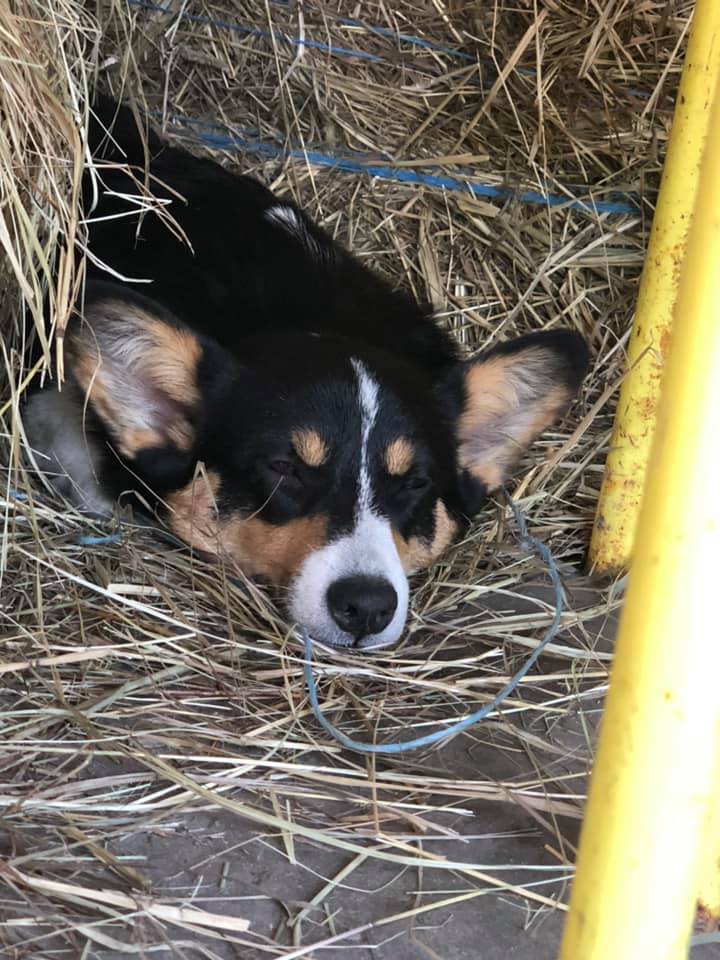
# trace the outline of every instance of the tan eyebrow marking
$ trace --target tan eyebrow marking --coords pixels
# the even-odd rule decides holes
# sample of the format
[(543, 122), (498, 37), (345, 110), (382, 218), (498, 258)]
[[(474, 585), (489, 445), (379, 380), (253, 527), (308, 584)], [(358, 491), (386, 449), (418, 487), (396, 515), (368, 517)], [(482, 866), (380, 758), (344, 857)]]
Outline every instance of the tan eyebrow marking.
[(329, 452), (326, 443), (318, 433), (311, 429), (305, 429), (292, 432), (291, 441), (298, 456), (309, 466), (318, 467), (324, 464), (328, 458)]
[(389, 444), (385, 451), (385, 465), (389, 474), (393, 476), (403, 476), (410, 468), (414, 458), (414, 448), (411, 442), (406, 438), (401, 437), (394, 440)]

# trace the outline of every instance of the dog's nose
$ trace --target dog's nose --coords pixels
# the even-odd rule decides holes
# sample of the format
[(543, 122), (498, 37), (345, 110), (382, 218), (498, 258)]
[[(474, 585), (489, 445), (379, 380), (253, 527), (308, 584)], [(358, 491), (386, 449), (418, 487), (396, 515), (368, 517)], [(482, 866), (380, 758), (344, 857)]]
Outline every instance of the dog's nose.
[(380, 633), (391, 621), (397, 608), (397, 594), (391, 583), (383, 578), (357, 575), (343, 578), (332, 583), (327, 592), (327, 605), (333, 619), (342, 630), (354, 636), (356, 640), (368, 635)]

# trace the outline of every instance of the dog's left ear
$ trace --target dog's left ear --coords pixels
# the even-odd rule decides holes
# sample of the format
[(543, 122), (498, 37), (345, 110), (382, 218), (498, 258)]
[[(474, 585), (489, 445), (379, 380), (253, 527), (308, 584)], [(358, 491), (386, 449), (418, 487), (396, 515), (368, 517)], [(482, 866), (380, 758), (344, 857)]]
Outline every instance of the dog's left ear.
[(453, 372), (454, 392), (460, 391), (460, 410), (456, 423), (459, 465), (491, 492), (504, 482), (510, 470), (532, 441), (563, 414), (578, 391), (587, 370), (589, 357), (585, 340), (575, 332), (562, 330), (534, 334), (502, 344), (474, 361), (462, 364)]

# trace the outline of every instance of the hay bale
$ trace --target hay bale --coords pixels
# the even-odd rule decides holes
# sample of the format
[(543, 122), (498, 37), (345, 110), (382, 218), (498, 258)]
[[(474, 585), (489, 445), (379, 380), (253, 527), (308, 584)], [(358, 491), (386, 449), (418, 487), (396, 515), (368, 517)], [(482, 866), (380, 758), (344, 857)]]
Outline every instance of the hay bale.
[(74, 292), (73, 273), (74, 245), (81, 242), (79, 188), (83, 165), (82, 142), (71, 109), (77, 111), (84, 99), (86, 49), (90, 27), (77, 3), (58, 3), (52, 11), (38, 4), (20, 3), (14, 12), (6, 5), (0, 13), (0, 52), (3, 75), (2, 122), (0, 126), (0, 189), (3, 200), (3, 260), (1, 317), (8, 347), (15, 345), (8, 335), (14, 333), (17, 342), (22, 343), (22, 304), (26, 306), (45, 347), (49, 335), (43, 317), (44, 292), (51, 290), (51, 312), (57, 323), (65, 324)]
[[(86, 939), (105, 936), (77, 924), (104, 916), (86, 888), (143, 889), (142, 876), (112, 855), (115, 839), (207, 806), (226, 807), (265, 833), (283, 837), (289, 857), (302, 835), (321, 845), (360, 845), (367, 856), (420, 866), (427, 859), (376, 837), (441, 823), (444, 811), (486, 798), (532, 810), (558, 833), (551, 843), (564, 850), (556, 815), (579, 815), (583, 779), (565, 779), (566, 743), (552, 733), (558, 718), (595, 700), (604, 687), (608, 657), (587, 625), (613, 610), (618, 596), (610, 591), (572, 608), (545, 672), (530, 678), (504, 713), (467, 737), (533, 759), (534, 773), (498, 784), (475, 770), (453, 770), (431, 755), (390, 760), (370, 772), (321, 736), (309, 712), (301, 680), (301, 651), (268, 595), (161, 545), (144, 530), (91, 523), (54, 498), (19, 465), (19, 400), (33, 372), (24, 367), (25, 343), (34, 334), (45, 344), (43, 363), (62, 376), (62, 331), (83, 272), (75, 269), (74, 248), (84, 240), (78, 200), (89, 90), (97, 80), (146, 109), (165, 133), (291, 195), (367, 263), (432, 303), (468, 353), (495, 339), (562, 323), (577, 326), (591, 341), (596, 364), (574, 416), (534, 446), (514, 489), (567, 573), (582, 560), (592, 521), (623, 357), (692, 2), (630, 4), (532, 3), (459, 4), (414, 0), (358, 5), (352, 18), (321, 4), (107, 0), (95, 8), (75, 0), (18, 0), (0, 13), (0, 189), (3, 201), (1, 316), (4, 348), (1, 629), (1, 814), (24, 846), (25, 861), (2, 876), (13, 887), (18, 917), (41, 919), (77, 956)], [(494, 695), (519, 657), (537, 641), (550, 615), (545, 601), (529, 598), (544, 572), (519, 553), (501, 509), (489, 508), (467, 536), (417, 587), (407, 638), (393, 655), (359, 661), (334, 655), (319, 664), (325, 712), (352, 736), (385, 738), (475, 709)], [(461, 882), (521, 892), (530, 902), (546, 902), (535, 890), (465, 869)], [(38, 929), (21, 923), (6, 935), (8, 944), (32, 940)], [(592, 750), (581, 731), (571, 743), (583, 770)], [(342, 802), (352, 813), (341, 825), (321, 798)], [(194, 918), (175, 918), (186, 936)]]

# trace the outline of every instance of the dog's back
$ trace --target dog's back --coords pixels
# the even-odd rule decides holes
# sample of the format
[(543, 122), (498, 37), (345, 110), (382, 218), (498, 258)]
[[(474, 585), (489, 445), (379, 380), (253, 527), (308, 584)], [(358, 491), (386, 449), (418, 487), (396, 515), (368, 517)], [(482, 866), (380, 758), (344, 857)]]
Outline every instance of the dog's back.
[[(152, 297), (192, 327), (231, 347), (243, 338), (270, 331), (311, 331), (357, 339), (402, 356), (433, 374), (443, 371), (456, 356), (450, 340), (435, 326), (429, 311), (363, 268), (291, 202), (279, 199), (255, 179), (231, 173), (215, 162), (163, 144), (149, 127), (141, 132), (131, 110), (99, 97), (89, 138), (101, 182), (94, 189), (90, 176), (85, 179), (85, 206), (98, 197), (91, 215), (90, 248), (94, 256), (127, 280), (151, 279), (153, 283), (132, 285)], [(137, 218), (138, 200), (126, 200), (147, 190), (161, 202), (154, 211)], [(99, 268), (90, 266), (90, 275), (107, 277)], [(132, 178), (124, 169), (132, 166)]]

